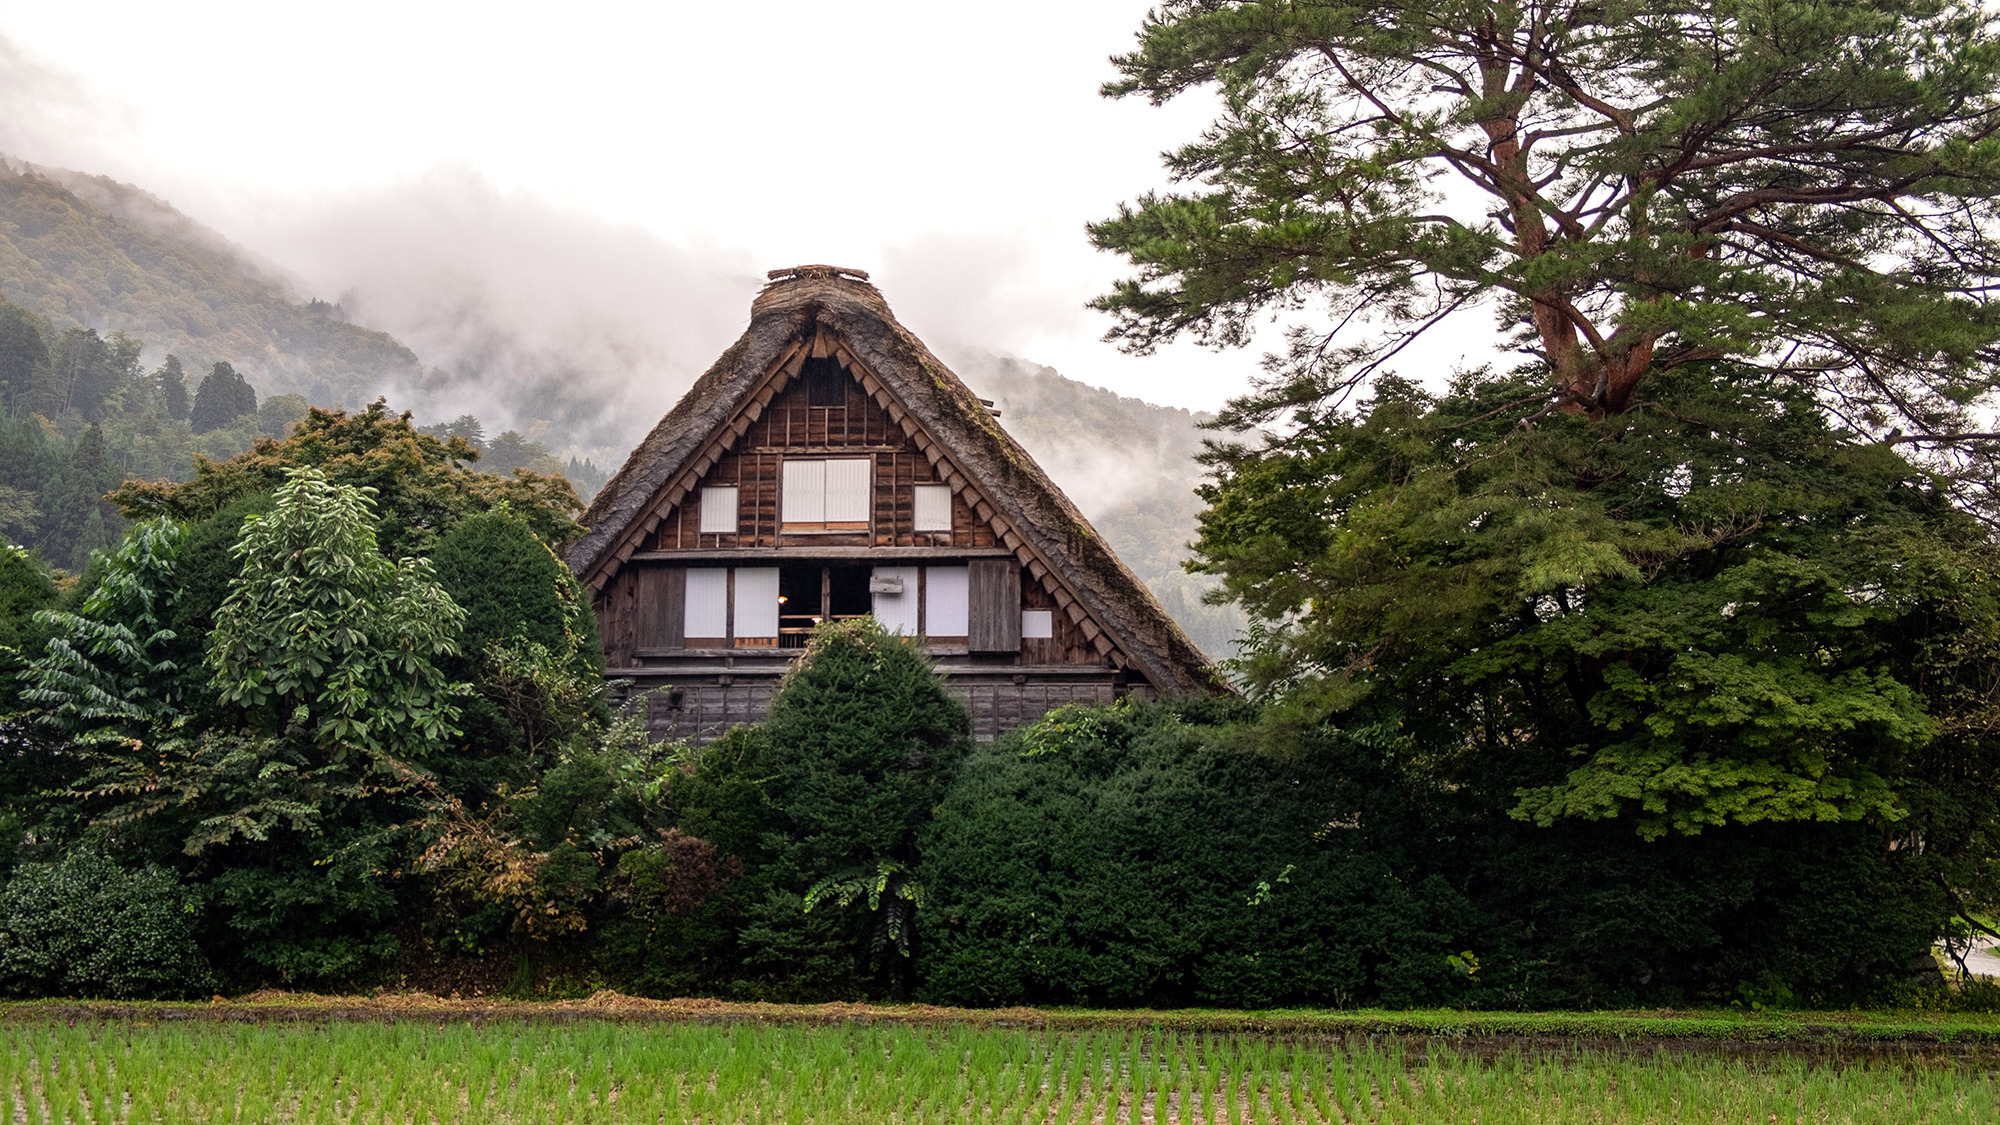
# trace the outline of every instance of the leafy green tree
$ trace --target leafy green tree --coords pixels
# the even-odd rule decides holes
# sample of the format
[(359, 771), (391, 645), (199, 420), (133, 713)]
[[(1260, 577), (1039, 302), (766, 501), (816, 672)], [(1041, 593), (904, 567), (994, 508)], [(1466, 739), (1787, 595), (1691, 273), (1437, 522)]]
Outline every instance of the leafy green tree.
[(283, 439), (292, 427), (307, 416), (311, 407), (304, 395), (286, 394), (270, 397), (259, 407), (257, 413), (259, 430), (264, 436)]
[(167, 519), (139, 524), (100, 569), (96, 584), (75, 613), (45, 609), (36, 618), (49, 639), (30, 665), (23, 698), (44, 710), (43, 719), (66, 731), (122, 739), (143, 735), (151, 724), (179, 713), (178, 671), (169, 651), (175, 635), (170, 628), (179, 589), (174, 566), (187, 534)]
[(26, 549), (18, 547), (0, 547), (0, 708), (10, 712), (14, 710), (20, 688), (20, 677), (29, 662), (37, 656), (46, 642), (46, 626), (36, 619), (38, 613), (58, 603), (59, 594), (45, 564)]
[[(186, 536), (176, 558), (175, 576), (178, 587), (169, 624), (174, 636), (169, 653), (180, 673), (179, 695), (192, 710), (213, 711), (212, 674), (207, 665), (208, 639), (216, 616), (242, 568), (234, 549), (242, 537), (246, 517), (268, 514), (274, 502), (270, 493), (259, 493), (242, 498), (205, 518), (185, 524)], [(224, 721), (221, 716), (212, 716), (214, 721)]]
[(1260, 392), (1232, 414), (1236, 422), (1327, 408), (1385, 369), (1411, 339), (1480, 306), (1493, 308), (1544, 373), (1507, 412), (1580, 411), (1599, 418), (1642, 407), (1653, 375), (1728, 357), (1749, 387), (1775, 373), (1811, 386), (1857, 430), (1929, 445), (1973, 442), (1971, 400), (1988, 391), (2000, 319), (1984, 296), (2000, 268), (1991, 231), (2000, 172), (2000, 49), (1989, 14), (1973, 0), (1712, 2), (1540, 0), (1532, 3), (1171, 0), (1153, 12), (1107, 93), (1163, 101), (1212, 86), (1223, 108), (1203, 137), (1169, 154), (1168, 168), (1190, 190), (1146, 197), (1090, 230), (1098, 246), (1129, 256), (1138, 272), (1096, 303), (1119, 318), (1112, 334), (1142, 352), (1186, 332), (1214, 344), (1243, 344), (1265, 312), (1315, 307)]
[(458, 707), (434, 661), (455, 654), (464, 613), (434, 581), (427, 561), (390, 562), (378, 548), (372, 503), (365, 489), (332, 484), (317, 469), (299, 468), (277, 489), (270, 514), (246, 518), (243, 536), (233, 550), (243, 565), (214, 621), (208, 658), (220, 699), (245, 709), (260, 728), (277, 735), (295, 724), (336, 759), (357, 750), (367, 754), (418, 755), (455, 732)]
[(544, 443), (529, 438), (513, 430), (503, 432), (482, 447), (480, 470), (508, 477), (518, 469), (545, 474), (560, 472), (561, 463), (555, 460)]
[(1743, 385), (1743, 376), (1691, 367), (1655, 378), (1651, 409), (1602, 420), (1560, 414), (1523, 429), (1499, 407), (1535, 389), (1534, 374), (1507, 381), (1467, 376), (1442, 397), (1390, 379), (1352, 416), (1316, 423), (1282, 445), (1220, 453), (1197, 549), (1257, 620), (1244, 669), (1290, 723), (1394, 724), (1425, 768), (1535, 824), (1614, 818), (1650, 838), (1761, 823), (1866, 825), (1844, 845), (1888, 857), (1890, 882), (1985, 903), (1996, 895), (1983, 859), (2000, 843), (2000, 778), (1989, 671), (2000, 654), (1999, 558), (1980, 521), (1952, 504), (1947, 483), (1881, 444), (1864, 442), (1830, 422), (1805, 388)]
[(414, 429), (407, 414), (395, 414), (380, 399), (360, 412), (312, 408), (283, 441), (263, 440), (248, 452), (221, 463), (197, 456), (192, 476), (185, 481), (127, 481), (110, 498), (130, 519), (163, 514), (184, 521), (198, 521), (248, 497), (270, 493), (286, 481), (289, 470), (304, 466), (320, 470), (332, 483), (372, 488), (382, 550), (394, 556), (428, 555), (444, 532), (468, 515), (506, 505), (526, 519), (536, 536), (553, 545), (570, 541), (582, 532), (575, 519), (582, 506), (562, 478), (531, 475), (503, 480), (462, 465), (478, 456), (462, 439), (441, 440)]
[(469, 742), (520, 766), (530, 766), (578, 734), (604, 690), (602, 648), (589, 600), (566, 565), (535, 535), (526, 518), (508, 508), (468, 515), (445, 534), (429, 557), (440, 584), (467, 614), (460, 636), (461, 659), (449, 666), (452, 674), (477, 686), (480, 697), (468, 702), (465, 718)]
[(256, 393), (239, 373), (226, 361), (218, 361), (197, 387), (191, 409), (190, 422), (195, 433), (205, 433), (229, 426), (239, 418), (258, 413)]
[(461, 646), (469, 653), (479, 653), (493, 643), (519, 639), (535, 642), (556, 653), (567, 653), (588, 670), (602, 671), (601, 649), (590, 604), (568, 568), (536, 534), (527, 517), (509, 507), (468, 515), (445, 533), (429, 556), (440, 581), (467, 613)]
[[(1207, 133), (1167, 158), (1184, 191), (1146, 197), (1091, 230), (1098, 245), (1127, 255), (1138, 271), (1097, 303), (1119, 319), (1112, 333), (1141, 352), (1185, 333), (1217, 346), (1247, 343), (1260, 317), (1309, 309), (1253, 394), (1231, 405), (1224, 426), (1272, 426), (1268, 438), (1216, 451), (1198, 551), (1257, 621), (1246, 646), (1248, 678), (1298, 727), (1401, 724), (1413, 761), (1546, 830), (1609, 817), (1652, 838), (1763, 824), (1857, 825), (1843, 845), (1886, 855), (1889, 883), (1940, 890), (1929, 909), (1994, 899), (1995, 760), (1985, 671), (1994, 654), (1993, 547), (1972, 511), (1992, 521), (1995, 437), (1975, 422), (1994, 390), (2000, 319), (1984, 296), (2000, 269), (1991, 231), (2000, 165), (2000, 41), (1984, 8), (1967, 0), (1884, 3), (1287, 3), (1176, 0), (1153, 14), (1107, 93), (1163, 100), (1213, 86), (1223, 109)], [(1435, 396), (1386, 374), (1412, 340), (1477, 308), (1492, 311), (1533, 362), (1515, 372), (1473, 371)]]
[(182, 363), (178, 356), (168, 353), (160, 367), (152, 374), (160, 410), (165, 417), (174, 421), (185, 421), (189, 418), (191, 407), (190, 396)]

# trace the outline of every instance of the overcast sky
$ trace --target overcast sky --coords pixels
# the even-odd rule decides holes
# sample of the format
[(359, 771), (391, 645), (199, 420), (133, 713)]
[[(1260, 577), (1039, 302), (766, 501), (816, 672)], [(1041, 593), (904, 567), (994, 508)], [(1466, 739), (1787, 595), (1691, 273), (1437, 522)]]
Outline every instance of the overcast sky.
[[(710, 359), (740, 331), (762, 270), (809, 261), (868, 268), (907, 324), (929, 340), (1008, 351), (1131, 396), (1207, 410), (1246, 387), (1257, 355), (1178, 347), (1151, 358), (1126, 357), (1100, 341), (1107, 319), (1081, 306), (1120, 274), (1120, 262), (1089, 249), (1082, 226), (1163, 180), (1157, 153), (1194, 136), (1213, 109), (1205, 98), (1160, 108), (1096, 94), (1142, 22), (1145, 0), (1020, 0), (999, 6), (930, 2), (588, 3), (107, 3), (1, 0), (0, 150), (138, 183), (284, 267), (311, 289), (381, 294), (435, 287), (454, 258), (463, 272), (520, 274), (523, 311), (566, 285), (577, 304), (616, 304), (638, 319), (658, 307), (678, 368)], [(503, 253), (437, 235), (423, 272), (414, 272), (413, 232), (471, 206), (491, 213), (462, 237), (500, 243), (517, 217), (538, 231)], [(597, 272), (584, 248), (623, 242), (658, 268)], [(360, 302), (390, 329), (412, 331), (380, 297)], [(393, 214), (405, 235), (368, 238), (358, 228)]]

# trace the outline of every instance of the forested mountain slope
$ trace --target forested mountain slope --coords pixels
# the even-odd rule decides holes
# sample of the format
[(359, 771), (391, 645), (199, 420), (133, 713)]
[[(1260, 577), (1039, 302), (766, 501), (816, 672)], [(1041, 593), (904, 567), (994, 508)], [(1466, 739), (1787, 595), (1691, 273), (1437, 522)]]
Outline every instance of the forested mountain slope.
[[(0, 297), (40, 316), (52, 356), (68, 328), (126, 333), (126, 346), (143, 347), (143, 363), (129, 356), (113, 382), (130, 382), (174, 353), (193, 384), (217, 361), (241, 371), (263, 401), (296, 394), (315, 405), (357, 406), (379, 395), (416, 395), (430, 410), (416, 420), (435, 433), (456, 432), (486, 452), (478, 468), (507, 474), (517, 467), (568, 474), (586, 500), (653, 419), (632, 415), (629, 434), (604, 433), (601, 421), (570, 420), (541, 404), (540, 383), (599, 385), (658, 375), (636, 359), (625, 370), (528, 374), (549, 361), (519, 344), (509, 355), (457, 356), (452, 372), (430, 368), (393, 336), (349, 322), (338, 306), (298, 298), (274, 268), (140, 188), (80, 172), (27, 165), (0, 157)], [(1227, 657), (1241, 618), (1233, 607), (1205, 606), (1199, 599), (1211, 583), (1180, 570), (1194, 532), (1201, 417), (1080, 383), (1050, 368), (975, 349), (947, 349), (947, 359), (976, 390), (1000, 404), (1003, 423), (1067, 492), (1210, 656)], [(203, 439), (161, 419), (147, 392), (117, 395), (103, 425), (108, 472), (179, 477), (195, 448), (225, 457), (257, 434), (254, 422)], [(74, 566), (118, 529), (64, 531), (79, 503), (53, 499), (55, 468), (1, 472), (0, 484), (40, 498), (35, 534), (16, 527), (16, 540), (40, 545), (57, 565)], [(17, 415), (48, 414), (57, 444), (35, 462), (62, 465), (88, 420), (32, 405)], [(476, 418), (470, 411), (499, 402), (535, 416)], [(614, 366), (631, 349), (609, 346), (588, 354)], [(522, 386), (488, 386), (504, 372)], [(440, 330), (420, 333), (423, 338), (451, 338)]]
[(57, 331), (77, 325), (106, 333), (120, 330), (145, 341), (149, 362), (176, 353), (189, 370), (205, 370), (217, 360), (232, 363), (264, 394), (301, 393), (316, 403), (359, 405), (392, 381), (405, 381), (417, 371), (417, 356), (389, 335), (348, 323), (337, 306), (318, 301), (301, 301), (246, 253), (143, 190), (100, 177), (0, 160), (0, 295), (45, 316)]
[(1234, 656), (1233, 642), (1245, 621), (1237, 606), (1203, 605), (1201, 596), (1214, 586), (1213, 580), (1183, 571), (1201, 502), (1194, 492), (1204, 473), (1196, 458), (1208, 433), (1198, 427), (1210, 417), (1125, 396), (1077, 381), (1049, 367), (978, 350), (945, 348), (945, 358), (969, 385), (1001, 409), (1000, 422), (1065, 491), (1203, 651), (1216, 660)]

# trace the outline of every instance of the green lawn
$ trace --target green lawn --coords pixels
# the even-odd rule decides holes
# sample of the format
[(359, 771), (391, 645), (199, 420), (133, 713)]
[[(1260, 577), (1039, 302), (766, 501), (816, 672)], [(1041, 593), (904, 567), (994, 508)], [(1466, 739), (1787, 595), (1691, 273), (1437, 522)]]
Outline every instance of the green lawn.
[(1067, 1029), (847, 1023), (829, 1026), (748, 1022), (468, 1021), (408, 1011), (395, 1023), (328, 1018), (307, 1022), (12, 1019), (0, 1025), (0, 1076), (17, 1122), (139, 1122), (883, 1122), (1273, 1122), (1519, 1123), (1724, 1122), (1989, 1123), (2000, 1119), (2000, 1096), (1990, 1064), (1831, 1063), (1783, 1053), (1744, 1058), (1719, 1050), (1526, 1053), (1504, 1047), (1483, 1057), (1437, 1042), (1381, 1045), (1353, 1036), (1244, 1034), (1138, 1026)]

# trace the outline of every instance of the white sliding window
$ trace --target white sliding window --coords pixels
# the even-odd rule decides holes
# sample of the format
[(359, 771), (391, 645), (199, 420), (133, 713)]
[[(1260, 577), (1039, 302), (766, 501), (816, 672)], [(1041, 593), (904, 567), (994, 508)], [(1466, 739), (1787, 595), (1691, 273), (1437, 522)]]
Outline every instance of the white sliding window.
[(969, 611), (969, 570), (965, 567), (929, 567), (925, 573), (925, 613), (924, 632), (931, 637), (965, 637), (968, 633)]
[(942, 531), (949, 532), (952, 528), (951, 513), (951, 491), (949, 485), (935, 484), (919, 484), (914, 487), (913, 520), (913, 531)]
[(691, 642), (702, 640), (719, 642), (728, 635), (728, 570), (723, 568), (691, 568), (686, 572), (684, 634)]
[(920, 632), (918, 608), (919, 567), (874, 567), (871, 576), (872, 615), (887, 632), (914, 636)]
[(1051, 639), (1053, 635), (1053, 612), (1046, 609), (1023, 609), (1021, 613), (1021, 636), (1026, 639)]
[(738, 645), (756, 646), (776, 645), (779, 634), (779, 571), (776, 567), (736, 568), (734, 601), (735, 617), (734, 636)]
[(826, 462), (822, 460), (786, 460), (783, 464), (782, 523), (789, 525), (823, 525), (826, 519), (825, 500)]
[(867, 458), (852, 459), (788, 459), (782, 464), (782, 522), (788, 530), (865, 530), (869, 523), (872, 503), (873, 461)]
[(825, 519), (829, 525), (850, 524), (864, 526), (869, 522), (872, 494), (873, 463), (871, 459), (843, 459), (826, 461), (826, 486)]
[(734, 486), (702, 487), (700, 494), (700, 533), (735, 534), (738, 529), (738, 488)]

